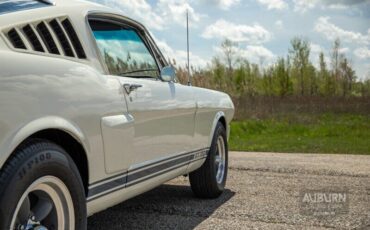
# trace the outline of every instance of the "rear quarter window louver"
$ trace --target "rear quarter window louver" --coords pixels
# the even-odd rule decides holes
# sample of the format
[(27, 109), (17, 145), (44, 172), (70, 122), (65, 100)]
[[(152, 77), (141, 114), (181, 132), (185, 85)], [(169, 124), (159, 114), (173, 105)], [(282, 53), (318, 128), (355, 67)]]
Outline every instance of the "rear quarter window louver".
[(50, 53), (59, 55), (60, 53), (56, 44), (49, 30), (45, 24), (44, 22), (40, 22), (36, 27), (39, 34), (43, 41), (49, 52)]
[(6, 40), (8, 45), (12, 48), (18, 49), (17, 51), (23, 50), (27, 53), (31, 53), (39, 55), (51, 55), (65, 58), (68, 57), (76, 59), (87, 59), (87, 56), (82, 44), (84, 43), (80, 40), (77, 32), (71, 20), (65, 16), (47, 19), (22, 24), (0, 31), (0, 35), (3, 35)]
[(25, 45), (17, 31), (14, 28), (12, 29), (7, 33), (9, 40), (12, 44), (14, 48), (23, 49), (27, 49)]
[(78, 57), (82, 59), (86, 59), (86, 55), (83, 48), (81, 43), (71, 23), (68, 19), (65, 19), (62, 23), (62, 24), (70, 39), (74, 47)]
[(65, 55), (71, 57), (75, 57), (71, 46), (63, 30), (56, 19), (53, 20), (49, 22), (50, 25), (57, 37), (64, 51)]
[(32, 45), (33, 49), (34, 50), (40, 52), (45, 52), (43, 47), (39, 39), (35, 33), (30, 25), (27, 25), (23, 27), (23, 31), (31, 45)]

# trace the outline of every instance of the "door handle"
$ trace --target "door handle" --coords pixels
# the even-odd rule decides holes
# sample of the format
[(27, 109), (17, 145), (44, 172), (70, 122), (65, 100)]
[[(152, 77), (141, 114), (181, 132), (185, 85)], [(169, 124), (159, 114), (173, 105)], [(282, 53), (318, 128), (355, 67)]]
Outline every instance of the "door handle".
[(137, 90), (139, 88), (143, 87), (142, 85), (138, 84), (124, 84), (123, 86), (125, 90), (128, 95), (133, 91)]

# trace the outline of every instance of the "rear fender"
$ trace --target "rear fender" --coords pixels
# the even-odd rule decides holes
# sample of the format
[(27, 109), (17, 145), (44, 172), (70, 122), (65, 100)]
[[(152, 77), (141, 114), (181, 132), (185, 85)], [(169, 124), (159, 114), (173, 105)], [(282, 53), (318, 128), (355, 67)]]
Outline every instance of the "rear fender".
[(87, 141), (82, 131), (75, 125), (71, 122), (65, 119), (59, 117), (53, 116), (48, 116), (34, 120), (19, 129), (12, 135), (5, 140), (4, 143), (0, 160), (0, 165), (1, 167), (19, 145), (25, 140), (29, 137), (38, 132), (49, 129), (55, 129), (67, 132), (69, 134), (74, 138), (81, 143), (84, 148), (86, 152), (89, 152)]

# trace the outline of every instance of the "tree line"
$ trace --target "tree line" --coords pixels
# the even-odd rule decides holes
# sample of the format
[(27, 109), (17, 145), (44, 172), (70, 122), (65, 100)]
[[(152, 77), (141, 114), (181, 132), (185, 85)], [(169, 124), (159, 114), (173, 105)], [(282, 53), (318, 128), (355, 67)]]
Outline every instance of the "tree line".
[[(238, 44), (229, 40), (223, 41), (221, 45), (222, 55), (213, 57), (212, 61), (206, 68), (199, 68), (191, 67), (193, 85), (203, 87), (224, 91), (234, 96), (279, 96), (283, 97), (292, 95), (297, 96), (315, 96), (348, 97), (352, 96), (359, 97), (365, 97), (370, 96), (370, 79), (360, 81), (358, 78), (351, 62), (341, 50), (341, 44), (339, 39), (335, 40), (329, 53), (327, 59), (323, 52), (319, 53), (317, 67), (311, 62), (311, 46), (309, 40), (298, 37), (294, 37), (291, 41), (287, 57), (279, 57), (272, 65), (264, 66), (262, 60), (260, 64), (252, 63), (245, 58), (238, 56), (237, 48)], [(177, 75), (182, 83), (187, 83), (187, 69), (177, 66)], [(176, 65), (176, 61), (172, 59), (171, 64)]]

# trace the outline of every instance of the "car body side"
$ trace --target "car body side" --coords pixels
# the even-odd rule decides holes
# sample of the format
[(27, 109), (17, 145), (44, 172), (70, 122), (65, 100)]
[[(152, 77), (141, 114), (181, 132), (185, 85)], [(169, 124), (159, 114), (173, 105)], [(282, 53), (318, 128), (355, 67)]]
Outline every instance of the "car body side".
[[(107, 149), (106, 139), (110, 140), (109, 147), (119, 149), (123, 146), (130, 148), (130, 138), (135, 132), (135, 117), (131, 115), (126, 103), (127, 96), (117, 77), (106, 75), (98, 56), (87, 18), (91, 14), (100, 14), (110, 15), (128, 20), (111, 9), (98, 5), (77, 1), (72, 3), (68, 1), (57, 1), (57, 6), (12, 13), (12, 16), (0, 15), (0, 32), (9, 27), (55, 17), (68, 17), (74, 25), (87, 56), (87, 60), (70, 59), (63, 57), (25, 53), (13, 50), (7, 42), (4, 36), (0, 36), (0, 168), (4, 164), (19, 145), (29, 137), (45, 130), (57, 130), (68, 135), (81, 145), (87, 160), (88, 171), (86, 181), (88, 186), (121, 173), (127, 169), (109, 171), (106, 166), (108, 161), (115, 161), (114, 155), (106, 155)], [(195, 108), (192, 123), (182, 126), (189, 129), (189, 144), (194, 149), (209, 148), (217, 122), (222, 122), (227, 130), (234, 113), (234, 108), (229, 96), (223, 93), (195, 87), (190, 87), (194, 97)], [(109, 207), (155, 187), (164, 182), (180, 175), (186, 174), (200, 167), (204, 161), (197, 161), (128, 188), (114, 192), (95, 200), (88, 201), (88, 211), (89, 215)], [(114, 139), (117, 129), (123, 136), (127, 135), (127, 139), (119, 141)], [(104, 141), (103, 132), (106, 127), (107, 136)], [(149, 128), (146, 135), (155, 135)], [(122, 156), (124, 161), (132, 155)], [(185, 122), (179, 119), (172, 122)], [(161, 112), (166, 113), (165, 106)]]

